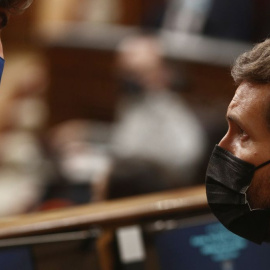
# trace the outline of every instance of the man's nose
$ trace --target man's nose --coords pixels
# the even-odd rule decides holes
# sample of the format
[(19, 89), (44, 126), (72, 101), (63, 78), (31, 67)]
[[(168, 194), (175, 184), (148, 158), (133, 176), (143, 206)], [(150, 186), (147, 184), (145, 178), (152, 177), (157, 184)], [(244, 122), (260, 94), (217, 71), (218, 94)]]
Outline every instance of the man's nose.
[(228, 151), (232, 153), (233, 153), (232, 145), (230, 139), (230, 138), (228, 131), (218, 144), (219, 146)]

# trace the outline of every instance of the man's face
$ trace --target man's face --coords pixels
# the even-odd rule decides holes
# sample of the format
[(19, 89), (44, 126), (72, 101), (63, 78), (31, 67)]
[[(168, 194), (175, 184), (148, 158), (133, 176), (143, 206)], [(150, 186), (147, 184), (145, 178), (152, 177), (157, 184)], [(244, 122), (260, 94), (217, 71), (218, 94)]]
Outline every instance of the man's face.
[[(267, 112), (270, 105), (270, 85), (261, 85), (244, 82), (237, 88), (235, 95), (228, 108), (226, 117), (228, 122), (228, 130), (226, 134), (220, 142), (219, 146), (227, 150), (237, 157), (254, 165), (257, 166), (270, 159), (270, 127), (267, 122)], [(247, 194), (249, 203), (252, 209), (257, 208), (270, 208), (270, 165), (268, 165), (255, 172), (251, 185), (248, 190)]]

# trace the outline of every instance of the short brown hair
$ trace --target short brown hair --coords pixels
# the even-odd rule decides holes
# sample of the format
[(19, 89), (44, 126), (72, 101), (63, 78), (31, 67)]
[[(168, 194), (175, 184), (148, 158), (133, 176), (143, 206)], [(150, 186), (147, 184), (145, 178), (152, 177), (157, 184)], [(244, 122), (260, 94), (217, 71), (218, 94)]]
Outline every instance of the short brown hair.
[(32, 2), (32, 0), (0, 0), (0, 7), (6, 9), (10, 11), (14, 11), (16, 12), (21, 11), (28, 7)]
[(231, 72), (232, 76), (234, 80), (238, 85), (245, 81), (253, 83), (265, 84), (270, 83), (270, 39), (267, 39), (263, 42), (259, 43), (251, 50), (244, 53), (237, 58)]

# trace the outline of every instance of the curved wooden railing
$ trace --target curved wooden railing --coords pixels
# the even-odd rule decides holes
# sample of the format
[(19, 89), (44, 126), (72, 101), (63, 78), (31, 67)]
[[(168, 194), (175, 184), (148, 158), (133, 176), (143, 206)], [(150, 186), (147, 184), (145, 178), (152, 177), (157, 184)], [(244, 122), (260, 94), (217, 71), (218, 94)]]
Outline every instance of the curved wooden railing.
[(81, 206), (72, 207), (70, 208), (29, 214), (0, 219), (0, 239), (16, 237), (20, 237), (28, 235), (39, 235), (45, 233), (50, 233), (75, 229), (88, 228), (97, 225), (102, 226), (132, 222), (147, 218), (160, 218), (169, 214), (174, 214), (191, 212), (197, 210), (204, 210), (208, 209), (205, 192), (205, 189), (202, 185), (197, 187), (187, 188), (169, 192), (165, 192), (125, 199), (118, 200), (107, 202), (93, 203)]

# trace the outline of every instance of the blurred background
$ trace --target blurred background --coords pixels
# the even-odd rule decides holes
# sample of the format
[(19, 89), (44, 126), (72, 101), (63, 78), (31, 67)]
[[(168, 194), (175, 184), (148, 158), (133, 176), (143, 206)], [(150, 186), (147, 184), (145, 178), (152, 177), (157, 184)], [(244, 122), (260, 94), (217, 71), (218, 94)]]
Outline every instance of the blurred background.
[[(229, 232), (212, 215), (205, 199), (204, 182), (205, 173), (212, 150), (228, 130), (224, 114), (236, 88), (229, 72), (237, 56), (270, 35), (270, 1), (262, 0), (34, 0), (30, 8), (20, 15), (12, 16), (7, 27), (1, 34), (6, 61), (0, 91), (0, 265), (6, 269), (34, 270), (53, 269), (141, 270), (216, 269), (228, 270), (269, 269), (269, 244), (256, 245)], [(115, 200), (132, 196), (131, 200)], [(20, 214), (28, 214), (18, 217), (11, 216)], [(154, 196), (140, 196), (150, 193)]]
[(230, 68), (237, 56), (268, 36), (270, 32), (270, 2), (261, 0), (146, 0), (36, 0), (26, 12), (11, 19), (2, 36), (6, 62), (1, 86), (0, 103), (0, 216), (32, 212), (154, 192), (203, 184), (207, 163), (212, 150), (226, 132), (227, 125), (224, 116), (235, 87), (230, 75)]

